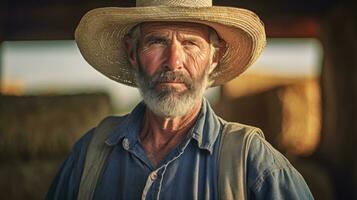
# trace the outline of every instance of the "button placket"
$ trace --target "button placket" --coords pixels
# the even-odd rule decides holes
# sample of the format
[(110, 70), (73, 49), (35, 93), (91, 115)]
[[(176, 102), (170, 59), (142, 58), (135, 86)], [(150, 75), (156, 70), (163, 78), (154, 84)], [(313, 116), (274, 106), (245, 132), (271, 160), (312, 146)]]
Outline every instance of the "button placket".
[[(181, 156), (188, 145), (190, 141), (189, 139), (183, 147), (182, 146), (182, 151), (179, 151), (178, 155), (175, 156), (165, 164), (160, 167), (154, 171), (149, 174), (144, 190), (142, 194), (142, 200), (145, 200), (148, 192), (155, 181), (158, 181), (157, 191), (155, 195), (154, 193), (155, 199), (159, 200), (160, 198), (161, 188), (163, 184), (163, 182), (164, 176), (167, 170), (169, 165)], [(158, 173), (160, 173), (160, 177), (159, 180), (157, 180), (158, 176)]]
[(140, 199), (145, 200), (148, 193), (151, 187), (155, 181), (156, 179), (157, 181), (158, 175), (158, 171), (159, 169), (156, 170), (151, 172), (148, 177), (146, 183), (142, 194), (142, 198)]
[(181, 156), (189, 143), (189, 140), (184, 146), (177, 156), (174, 157), (170, 160), (164, 165), (160, 168), (163, 168), (163, 170), (161, 174), (161, 179), (159, 183), (157, 195), (156, 199), (160, 199), (161, 188), (163, 183), (164, 176), (166, 172), (169, 165)]

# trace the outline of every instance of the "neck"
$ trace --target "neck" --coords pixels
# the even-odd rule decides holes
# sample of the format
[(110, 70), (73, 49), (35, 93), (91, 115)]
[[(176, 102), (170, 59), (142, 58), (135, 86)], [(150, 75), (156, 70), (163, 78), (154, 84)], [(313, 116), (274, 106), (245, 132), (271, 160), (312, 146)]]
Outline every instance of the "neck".
[(202, 101), (200, 98), (196, 103), (193, 109), (188, 113), (183, 116), (171, 118), (169, 118), (158, 116), (147, 108), (145, 114), (144, 118), (143, 127), (140, 133), (140, 139), (147, 154), (153, 165), (156, 166), (160, 160), (161, 160), (175, 147), (182, 142), (188, 133), (190, 129), (194, 124), (199, 113), (200, 109), (202, 105)]

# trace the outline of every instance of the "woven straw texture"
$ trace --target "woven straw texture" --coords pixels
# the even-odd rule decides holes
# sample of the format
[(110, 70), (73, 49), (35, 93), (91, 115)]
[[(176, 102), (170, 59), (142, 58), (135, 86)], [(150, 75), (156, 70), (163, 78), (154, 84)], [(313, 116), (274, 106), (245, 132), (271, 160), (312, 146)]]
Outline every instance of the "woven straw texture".
[(171, 0), (142, 0), (137, 2), (137, 7), (123, 8), (112, 7), (95, 9), (90, 11), (84, 15), (77, 28), (75, 34), (75, 38), (78, 46), (83, 56), (91, 66), (111, 79), (127, 85), (136, 87), (135, 76), (134, 72), (128, 61), (125, 50), (123, 40), (126, 34), (136, 25), (143, 22), (166, 21), (202, 23), (209, 26), (216, 30), (220, 38), (226, 42), (226, 47), (225, 52), (218, 65), (210, 75), (210, 86), (215, 86), (223, 84), (239, 75), (249, 67), (259, 56), (266, 43), (266, 39), (264, 25), (254, 13), (245, 9), (229, 7), (213, 6), (211, 1), (199, 0), (200, 1), (180, 0), (175, 1)]

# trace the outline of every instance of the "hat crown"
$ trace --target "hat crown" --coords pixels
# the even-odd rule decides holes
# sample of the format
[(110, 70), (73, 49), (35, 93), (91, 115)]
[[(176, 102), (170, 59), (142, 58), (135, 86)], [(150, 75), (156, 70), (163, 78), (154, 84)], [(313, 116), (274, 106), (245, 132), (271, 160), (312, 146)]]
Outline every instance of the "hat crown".
[(157, 6), (161, 6), (180, 7), (211, 7), (212, 5), (212, 0), (136, 0), (136, 6), (138, 7)]

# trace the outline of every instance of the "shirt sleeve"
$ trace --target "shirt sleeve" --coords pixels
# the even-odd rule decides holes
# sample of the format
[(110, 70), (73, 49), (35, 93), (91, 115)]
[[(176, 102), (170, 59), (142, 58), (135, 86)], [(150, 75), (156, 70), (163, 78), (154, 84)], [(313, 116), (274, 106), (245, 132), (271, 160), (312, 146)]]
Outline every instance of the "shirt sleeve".
[(76, 199), (83, 167), (86, 153), (86, 150), (94, 131), (94, 128), (85, 134), (82, 138), (77, 141), (72, 150), (62, 165), (52, 183), (46, 196), (46, 199), (50, 200), (65, 199), (71, 200), (72, 199)]
[(247, 169), (247, 184), (249, 189), (248, 194), (249, 199), (283, 200), (287, 199), (292, 200), (307, 200), (314, 199), (304, 179), (301, 175), (280, 152), (275, 149), (267, 142), (259, 136), (255, 136), (253, 139), (249, 149)]

